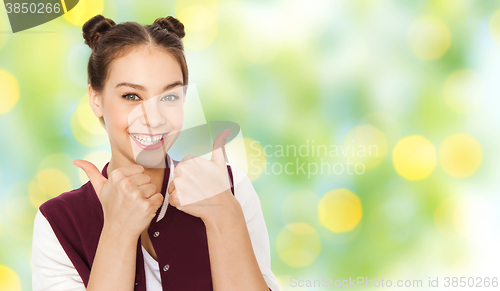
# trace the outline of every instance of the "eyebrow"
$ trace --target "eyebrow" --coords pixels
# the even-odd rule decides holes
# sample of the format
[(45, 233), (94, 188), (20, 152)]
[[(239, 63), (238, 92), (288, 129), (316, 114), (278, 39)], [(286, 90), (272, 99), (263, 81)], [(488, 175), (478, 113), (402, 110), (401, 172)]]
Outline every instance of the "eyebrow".
[[(131, 87), (132, 88), (143, 91), (147, 91), (144, 86), (127, 82), (121, 82), (114, 87), (117, 88), (121, 86)], [(181, 81), (177, 81), (175, 82), (165, 86), (162, 91), (166, 91), (175, 87), (179, 86), (183, 86), (183, 82)]]

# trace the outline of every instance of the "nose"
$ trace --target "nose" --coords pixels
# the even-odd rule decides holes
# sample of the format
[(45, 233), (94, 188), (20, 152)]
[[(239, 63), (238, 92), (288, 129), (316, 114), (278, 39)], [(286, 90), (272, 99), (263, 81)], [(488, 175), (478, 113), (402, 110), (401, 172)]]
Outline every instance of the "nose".
[(154, 128), (162, 125), (166, 122), (165, 117), (161, 111), (158, 105), (158, 102), (156, 102), (155, 98), (151, 98), (145, 102), (141, 103), (142, 115), (140, 119), (141, 119), (141, 123)]

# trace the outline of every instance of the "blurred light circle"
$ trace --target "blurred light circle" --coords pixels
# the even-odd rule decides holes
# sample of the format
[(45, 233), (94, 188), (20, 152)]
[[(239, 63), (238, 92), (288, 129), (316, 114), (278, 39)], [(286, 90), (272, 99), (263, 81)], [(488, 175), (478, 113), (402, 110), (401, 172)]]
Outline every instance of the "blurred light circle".
[(470, 176), (476, 172), (482, 162), (482, 151), (480, 143), (471, 136), (464, 133), (452, 135), (446, 138), (441, 145), (439, 151), (439, 156), (440, 164), (444, 171), (454, 177), (461, 178)]
[(285, 226), (279, 233), (276, 239), (277, 251), (280, 259), (288, 265), (294, 267), (304, 267), (313, 263), (319, 254), (321, 249), (320, 237), (315, 229), (306, 223), (293, 223)]
[(0, 290), (4, 291), (21, 291), (21, 283), (18, 274), (7, 266), (3, 265), (0, 265)]
[(492, 38), (495, 42), (496, 44), (500, 46), (500, 10), (497, 10), (492, 16), (489, 21), (489, 31)]
[[(29, 195), (29, 182), (24, 180), (20, 180), (13, 183), (9, 186), (3, 196), (2, 207), (3, 210), (9, 220), (16, 223), (16, 226), (21, 225), (30, 225), (33, 221), (34, 214), (36, 213), (36, 210), (30, 202)], [(13, 225), (8, 225), (11, 227)]]
[(9, 223), (5, 223), (4, 226), (6, 237), (10, 237), (14, 241), (22, 242), (23, 243), (28, 243), (32, 241), (33, 235), (33, 220), (36, 214), (36, 209), (34, 209), (29, 215), (25, 216), (30, 218), (30, 222), (25, 224), (21, 224), (13, 221), (9, 221)]
[(194, 5), (181, 9), (183, 10), (178, 10), (177, 17), (184, 25), (186, 35), (183, 41), (185, 47), (190, 50), (198, 50), (206, 48), (214, 41), (217, 34), (217, 25), (216, 12), (214, 8), (210, 9), (205, 5)]
[(9, 218), (19, 224), (30, 224), (34, 221), (32, 215), (34, 214), (35, 210), (29, 199), (28, 195), (23, 193), (18, 196), (13, 197), (9, 201), (5, 206), (5, 211)]
[(104, 7), (104, 0), (87, 0), (85, 1), (79, 1), (77, 5), (72, 9), (63, 15), (64, 19), (71, 24), (81, 28), (86, 21), (98, 14), (102, 14)]
[(342, 188), (329, 191), (322, 197), (318, 205), (318, 213), (320, 222), (329, 230), (336, 233), (340, 233), (350, 231), (359, 223), (362, 217), (362, 207), (360, 199), (353, 193), (347, 189)]
[(314, 226), (318, 224), (318, 219), (317, 215), (313, 215), (317, 210), (317, 206), (320, 200), (319, 196), (311, 190), (304, 189), (293, 192), (287, 195), (284, 201), (281, 206), (281, 210), (284, 222), (286, 223), (305, 222), (310, 225)]
[(491, 201), (479, 196), (472, 195), (463, 198), (463, 219), (460, 221), (463, 222), (463, 226), (458, 229), (460, 234), (464, 237), (470, 238), (477, 241), (490, 241), (496, 238), (495, 237), (498, 229), (498, 213)]
[(436, 165), (436, 151), (434, 145), (424, 137), (417, 135), (411, 135), (413, 136), (408, 136), (402, 139), (398, 142), (393, 150), (393, 163), (396, 170), (401, 176), (408, 180), (420, 180), (425, 178), (431, 174)]
[(274, 154), (271, 152), (265, 152), (265, 151), (261, 144), (253, 139), (249, 138), (243, 138), (246, 151), (247, 159), (248, 171), (247, 175), (251, 181), (255, 181), (265, 172), (266, 168), (267, 159), (266, 154)]
[(395, 144), (399, 140), (401, 132), (400, 126), (397, 120), (388, 113), (386, 112), (376, 111), (378, 112), (372, 112), (364, 116), (361, 121), (363, 123), (372, 125), (381, 130), (386, 138), (388, 147), (391, 144)]
[(450, 197), (442, 200), (436, 209), (434, 213), (434, 219), (435, 225), (440, 234), (449, 239), (453, 239), (459, 237), (464, 231), (464, 213), (463, 204), (458, 198), (454, 197)]
[(495, 232), (498, 228), (498, 221), (497, 212), (491, 202), (479, 196), (467, 196), (463, 197), (450, 197), (442, 200), (436, 209), (434, 215), (435, 225), (440, 234), (449, 239), (466, 238), (478, 241), (489, 241), (495, 238)]
[[(74, 158), (63, 152), (55, 152), (43, 158), (39, 165), (37, 169), (37, 173), (41, 172), (48, 169), (57, 169), (60, 173), (64, 173), (66, 177), (63, 181), (67, 181), (66, 178), (71, 182), (77, 179), (77, 176), (81, 169), (72, 164)], [(54, 192), (53, 194), (47, 193), (36, 178), (30, 184), (30, 199), (32, 204), (36, 206), (45, 201), (49, 199), (62, 193), (61, 191), (60, 193)], [(43, 193), (39, 193), (40, 190)]]
[[(110, 151), (100, 150), (99, 151), (95, 151), (90, 153), (86, 155), (83, 159), (92, 163), (101, 171), (105, 164), (110, 161), (111, 155)], [(88, 182), (89, 180), (87, 176), (83, 170), (79, 169), (78, 174), (79, 172), (79, 177), (81, 182), (84, 183)]]
[(102, 145), (108, 141), (108, 137), (106, 131), (100, 123), (99, 118), (94, 115), (92, 111), (88, 102), (88, 96), (85, 95), (80, 101), (75, 111), (72, 115), (70, 121), (70, 125), (73, 135), (77, 141), (86, 146), (89, 147), (99, 146)]
[(412, 23), (408, 31), (408, 35), (407, 36), (410, 49), (414, 55), (423, 60), (434, 60), (439, 58), (449, 49), (451, 41), (450, 31), (446, 25), (440, 20), (432, 16), (425, 16), (417, 19)]
[(57, 152), (49, 155), (44, 158), (43, 159), (40, 163), (37, 170), (40, 171), (44, 169), (50, 168), (54, 168), (58, 169), (62, 172), (67, 174), (79, 168), (75, 167), (72, 163), (74, 159), (70, 156), (67, 154), (63, 152)]
[(39, 184), (35, 181), (31, 181), (30, 180), (28, 192), (29, 190), (29, 199), (33, 207), (37, 209), (39, 208), (41, 204), (42, 204), (50, 198), (41, 188)]
[(92, 134), (101, 135), (106, 133), (100, 122), (98, 117), (96, 117), (89, 104), (89, 100), (86, 94), (80, 101), (76, 109), (75, 114), (78, 121), (82, 128)]
[(19, 87), (17, 79), (10, 73), (6, 70), (0, 69), (0, 88), (2, 88), (2, 94), (0, 94), (0, 104), (1, 102), (0, 110), (0, 114), (4, 114), (7, 113), (15, 106), (19, 99)]
[(51, 197), (55, 197), (63, 193), (71, 190), (71, 182), (67, 175), (57, 169), (53, 168), (50, 168), (39, 171), (36, 175), (36, 177), (41, 189)]
[(461, 70), (453, 73), (448, 77), (444, 84), (443, 93), (446, 102), (449, 107), (456, 112), (461, 113), (469, 113), (478, 109), (487, 94), (486, 89), (486, 85), (483, 79), (476, 73), (470, 70)]
[(354, 164), (363, 163), (366, 169), (373, 168), (380, 164), (387, 153), (387, 143), (385, 135), (377, 128), (371, 125), (364, 124), (355, 127), (348, 132), (343, 141), (343, 147), (346, 152), (345, 158)]

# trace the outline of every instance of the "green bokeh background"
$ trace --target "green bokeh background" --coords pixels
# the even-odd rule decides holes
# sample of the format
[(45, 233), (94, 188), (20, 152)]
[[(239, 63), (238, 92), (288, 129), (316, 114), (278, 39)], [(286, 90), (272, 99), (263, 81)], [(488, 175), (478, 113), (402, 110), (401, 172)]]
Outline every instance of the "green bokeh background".
[[(272, 269), (283, 290), (327, 290), (333, 287), (300, 288), (291, 286), (291, 276), (297, 280), (367, 278), (374, 280), (423, 280), (425, 290), (428, 278), (455, 276), (493, 277), (499, 275), (499, 173), (497, 169), (499, 137), (500, 43), (500, 2), (459, 0), (398, 1), (394, 0), (290, 1), (258, 0), (121, 1), (83, 0), (65, 16), (25, 31), (11, 34), (6, 11), (0, 8), (0, 107), (0, 146), (0, 290), (31, 290), (31, 268), (30, 263), (33, 220), (39, 204), (55, 195), (79, 187), (86, 179), (70, 161), (77, 158), (87, 158), (102, 168), (110, 147), (102, 132), (90, 133), (77, 124), (77, 107), (88, 115), (86, 69), (90, 50), (83, 42), (81, 26), (88, 18), (100, 13), (118, 23), (128, 21), (150, 24), (156, 18), (171, 15), (179, 18), (186, 26), (185, 46), (191, 82), (196, 84), (207, 120), (228, 120), (240, 125), (247, 144), (266, 146), (267, 157), (255, 164), (269, 163), (264, 174), (251, 176), (260, 199), (270, 238)], [(326, 145), (357, 144), (349, 138), (358, 126), (370, 129), (357, 134), (358, 140), (375, 133), (375, 145), (385, 148), (387, 153), (364, 162), (374, 164), (361, 174), (296, 172), (288, 174), (278, 169), (288, 163), (321, 164), (321, 156), (280, 155), (276, 153), (277, 146)], [(394, 148), (406, 137), (416, 135), (425, 138), (435, 155), (418, 152), (422, 144), (415, 144), (406, 155), (436, 163), (423, 178), (414, 181), (396, 170), (395, 163), (406, 163), (411, 172), (419, 172), (421, 165), (394, 156)], [(352, 213), (362, 215), (351, 230), (334, 232), (319, 216), (321, 206), (326, 207), (330, 223), (345, 225), (353, 222)], [(340, 196), (330, 205), (324, 195), (345, 188), (359, 199), (360, 208)], [(459, 140), (444, 146), (446, 138), (459, 134), (480, 147), (467, 147)], [(345, 163), (350, 157), (322, 157), (330, 163)], [(250, 164), (258, 151), (247, 146)], [(456, 167), (470, 172), (462, 177), (457, 177)], [(453, 79), (453, 74), (467, 70), (464, 78)], [(19, 97), (12, 108), (7, 104)], [(343, 205), (344, 212), (333, 206)]]

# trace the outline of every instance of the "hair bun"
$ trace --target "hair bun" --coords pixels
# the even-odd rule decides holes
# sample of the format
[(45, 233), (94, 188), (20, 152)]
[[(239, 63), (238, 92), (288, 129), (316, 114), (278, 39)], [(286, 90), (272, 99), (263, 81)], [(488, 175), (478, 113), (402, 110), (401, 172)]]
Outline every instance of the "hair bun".
[(168, 32), (171, 32), (175, 34), (181, 39), (185, 36), (184, 25), (177, 19), (171, 16), (169, 16), (165, 18), (158, 18), (154, 21), (153, 25), (157, 25), (164, 29), (167, 29)]
[(82, 28), (83, 32), (83, 36), (85, 40), (85, 44), (86, 44), (93, 50), (95, 49), (98, 43), (100, 37), (106, 33), (110, 28), (116, 25), (114, 21), (99, 14), (95, 16), (90, 19), (84, 24)]

